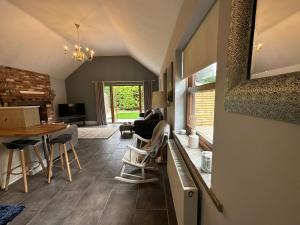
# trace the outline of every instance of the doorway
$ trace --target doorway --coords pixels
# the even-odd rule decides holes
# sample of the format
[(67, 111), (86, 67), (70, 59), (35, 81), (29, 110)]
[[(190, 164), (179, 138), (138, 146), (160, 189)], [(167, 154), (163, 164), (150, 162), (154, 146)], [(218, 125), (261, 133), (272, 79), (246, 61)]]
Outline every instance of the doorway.
[(105, 104), (107, 123), (115, 123), (132, 122), (140, 117), (139, 114), (144, 111), (144, 88), (142, 84), (135, 85), (123, 84), (107, 84), (104, 88)]

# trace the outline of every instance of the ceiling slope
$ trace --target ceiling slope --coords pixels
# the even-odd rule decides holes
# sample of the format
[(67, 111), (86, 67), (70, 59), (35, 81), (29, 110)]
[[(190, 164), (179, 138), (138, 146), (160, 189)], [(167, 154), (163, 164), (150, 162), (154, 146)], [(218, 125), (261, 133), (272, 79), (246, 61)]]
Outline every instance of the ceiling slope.
[(163, 0), (165, 1), (157, 0), (148, 1), (134, 0), (127, 1), (113, 0), (105, 0), (104, 6), (115, 28), (126, 44), (131, 56), (143, 64), (155, 73), (159, 74), (166, 51), (173, 32), (177, 17), (181, 8), (182, 0)]
[(80, 24), (81, 45), (95, 49), (97, 56), (130, 55), (156, 74), (159, 73), (183, 0), (101, 0), (54, 0), (50, 1), (30, 0), (5, 0), (0, 2), (2, 12), (0, 24), (2, 28), (0, 32), (1, 37), (0, 46), (3, 52), (0, 57), (0, 64), (46, 73), (56, 77), (65, 78), (80, 65), (63, 55), (62, 48), (65, 44), (72, 46), (76, 43), (75, 22)]
[(62, 54), (62, 49), (63, 45), (66, 41), (60, 36), (53, 32), (29, 15), (18, 9), (6, 1), (0, 1), (1, 14), (0, 27), (0, 47), (1, 51), (0, 58), (0, 65), (9, 66), (42, 73), (48, 74), (56, 78), (64, 78), (73, 71), (80, 65)]

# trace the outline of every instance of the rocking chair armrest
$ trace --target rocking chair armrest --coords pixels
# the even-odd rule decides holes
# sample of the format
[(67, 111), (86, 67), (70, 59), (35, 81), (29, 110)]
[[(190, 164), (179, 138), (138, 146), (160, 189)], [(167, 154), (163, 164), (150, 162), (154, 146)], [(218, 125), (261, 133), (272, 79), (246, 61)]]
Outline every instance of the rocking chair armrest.
[(147, 151), (139, 149), (131, 145), (128, 145), (128, 147), (129, 149), (134, 151), (138, 153), (143, 155), (147, 155), (149, 153)]
[(149, 143), (150, 141), (150, 139), (147, 139), (143, 138), (137, 134), (134, 134), (134, 137), (142, 141), (142, 142)]

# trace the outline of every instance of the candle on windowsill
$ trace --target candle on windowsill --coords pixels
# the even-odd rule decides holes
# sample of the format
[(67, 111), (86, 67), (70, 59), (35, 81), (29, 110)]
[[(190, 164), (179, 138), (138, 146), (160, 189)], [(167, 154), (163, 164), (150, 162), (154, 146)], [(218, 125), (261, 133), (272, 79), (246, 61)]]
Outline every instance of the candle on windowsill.
[(199, 148), (199, 137), (196, 133), (195, 126), (196, 122), (196, 118), (195, 115), (191, 115), (190, 118), (190, 123), (192, 127), (191, 134), (189, 135), (189, 139), (188, 143), (189, 148)]

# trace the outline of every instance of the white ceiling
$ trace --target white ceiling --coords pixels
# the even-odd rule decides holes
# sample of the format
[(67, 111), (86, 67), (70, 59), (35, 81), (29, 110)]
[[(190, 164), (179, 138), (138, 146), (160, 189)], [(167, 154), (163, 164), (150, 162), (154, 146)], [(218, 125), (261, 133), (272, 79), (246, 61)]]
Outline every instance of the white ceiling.
[(66, 43), (70, 47), (76, 43), (76, 32), (74, 24), (79, 22), (80, 26), (81, 45), (95, 49), (97, 56), (130, 55), (156, 74), (159, 74), (183, 0), (69, 0), (53, 0), (49, 1), (33, 0), (0, 0), (1, 12), (0, 29), (0, 46), (2, 54), (0, 56), (0, 64), (46, 73), (59, 78), (65, 78), (80, 65), (63, 55), (63, 47)]

